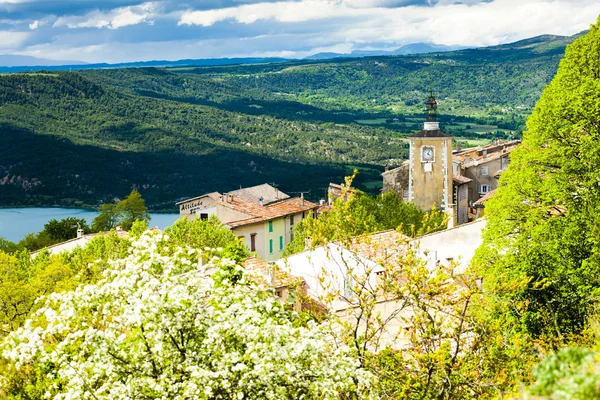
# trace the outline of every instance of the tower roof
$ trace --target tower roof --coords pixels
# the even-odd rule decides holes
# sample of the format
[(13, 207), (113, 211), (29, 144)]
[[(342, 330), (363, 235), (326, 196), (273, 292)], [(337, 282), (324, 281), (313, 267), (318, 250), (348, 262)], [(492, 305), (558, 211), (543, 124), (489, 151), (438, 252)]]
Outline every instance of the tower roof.
[(447, 133), (440, 130), (439, 126), (439, 122), (437, 120), (437, 101), (436, 101), (432, 91), (425, 103), (426, 107), (426, 116), (424, 124), (423, 130), (420, 131), (408, 137), (411, 138), (448, 138), (453, 137)]
[(452, 138), (453, 136), (437, 128), (433, 130), (429, 129), (424, 129), (412, 135), (408, 136), (408, 138)]

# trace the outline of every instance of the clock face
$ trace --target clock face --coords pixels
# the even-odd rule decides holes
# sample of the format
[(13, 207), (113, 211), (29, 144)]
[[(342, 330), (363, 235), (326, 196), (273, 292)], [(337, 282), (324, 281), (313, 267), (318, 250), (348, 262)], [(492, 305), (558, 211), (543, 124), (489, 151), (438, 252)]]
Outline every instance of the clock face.
[(432, 161), (433, 159), (433, 149), (431, 148), (424, 148), (423, 151), (423, 160), (428, 161)]

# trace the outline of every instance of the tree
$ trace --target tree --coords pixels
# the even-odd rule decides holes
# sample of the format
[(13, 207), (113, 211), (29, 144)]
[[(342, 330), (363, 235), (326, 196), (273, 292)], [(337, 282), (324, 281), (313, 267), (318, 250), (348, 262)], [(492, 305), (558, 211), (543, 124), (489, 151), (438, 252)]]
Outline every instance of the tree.
[(8, 253), (12, 253), (16, 251), (18, 246), (14, 243), (7, 240), (2, 237), (0, 237), (0, 251), (3, 252)]
[(99, 209), (99, 215), (93, 220), (92, 229), (97, 232), (108, 231), (120, 225), (125, 230), (129, 230), (135, 221), (142, 221), (149, 222), (151, 218), (147, 212), (144, 200), (137, 190), (133, 190), (126, 198), (115, 204), (103, 204)]
[(92, 230), (95, 232), (101, 232), (108, 231), (115, 228), (118, 224), (120, 217), (117, 210), (116, 204), (103, 203), (98, 209), (99, 213), (94, 219), (92, 223)]
[[(382, 399), (422, 399), (493, 398), (513, 391), (520, 380), (528, 377), (527, 372), (515, 373), (531, 365), (531, 344), (519, 336), (504, 337), (507, 325), (484, 312), (488, 304), (477, 284), (477, 276), (470, 273), (459, 275), (453, 273), (455, 265), (439, 264), (435, 270), (429, 270), (424, 261), (417, 259), (409, 237), (398, 233), (385, 233), (385, 241), (379, 232), (376, 240), (364, 227), (370, 223), (365, 217), (370, 214), (374, 200), (360, 200), (361, 210), (352, 209), (357, 193), (348, 191), (349, 186), (344, 185), (340, 199), (336, 200), (331, 211), (304, 225), (302, 233), (314, 252), (307, 255), (319, 282), (318, 299), (322, 309), (330, 310), (325, 316), (315, 315), (331, 327), (331, 335), (335, 343), (349, 347), (363, 365), (377, 377), (376, 390)], [(318, 260), (331, 260), (328, 268), (318, 264)], [(397, 204), (392, 197), (387, 204)], [(426, 216), (424, 226), (431, 226)], [(341, 289), (339, 276), (344, 276)], [(323, 250), (326, 256), (319, 256)], [(353, 236), (357, 232), (367, 232)]]
[(89, 232), (89, 228), (85, 219), (72, 217), (67, 217), (59, 221), (53, 218), (44, 225), (44, 231), (47, 232), (53, 241), (60, 242), (66, 241), (76, 237), (78, 228), (82, 229)]
[(123, 229), (128, 230), (130, 229), (134, 221), (139, 220), (149, 222), (151, 218), (147, 212), (145, 202), (141, 195), (137, 190), (133, 190), (127, 197), (119, 202), (116, 207), (117, 208), (117, 212), (121, 217), (120, 223)]
[[(219, 256), (228, 258), (240, 263), (250, 256), (250, 252), (240, 239), (215, 216), (212, 214), (208, 220), (196, 219), (192, 220), (186, 219), (179, 219), (171, 226), (164, 231), (169, 235), (171, 246), (175, 247), (180, 246), (188, 246), (198, 249), (221, 249)], [(208, 250), (203, 253), (203, 257), (205, 261), (209, 261), (214, 254), (214, 250)]]
[(474, 263), (484, 279), (488, 291), (518, 306), (501, 315), (513, 320), (515, 328), (547, 341), (550, 346), (561, 346), (582, 333), (586, 326), (586, 321), (600, 293), (600, 153), (600, 58), (600, 20), (590, 28), (590, 32), (568, 46), (556, 76), (544, 91), (528, 122), (522, 145), (512, 153), (509, 168), (501, 177), (499, 187), (494, 197), (486, 203), (487, 228), (484, 234), (484, 245), (478, 250)]
[(417, 208), (413, 203), (404, 203), (395, 192), (389, 192), (378, 196), (374, 198), (352, 187), (352, 183), (357, 173), (356, 169), (352, 177), (346, 177), (346, 181), (342, 186), (342, 195), (335, 199), (330, 210), (320, 215), (318, 219), (310, 218), (305, 219), (293, 229), (295, 233), (293, 239), (286, 249), (286, 254), (293, 254), (304, 250), (308, 239), (313, 247), (338, 240), (343, 240), (363, 234), (391, 229), (395, 229), (409, 236), (414, 237), (445, 229), (447, 225), (447, 216), (435, 208), (431, 212), (426, 213)]
[(9, 397), (23, 390), (22, 373), (29, 377), (28, 396), (35, 397), (109, 399), (136, 398), (220, 399), (271, 398), (337, 399), (341, 397), (368, 398), (372, 378), (345, 350), (333, 350), (321, 328), (311, 321), (301, 326), (294, 326), (295, 314), (287, 311), (269, 291), (260, 290), (256, 284), (243, 278), (235, 284), (228, 278), (231, 268), (241, 270), (232, 260), (214, 258), (210, 264), (201, 265), (202, 251), (186, 247), (171, 252), (166, 234), (147, 233), (132, 244), (133, 251), (128, 257), (114, 262), (111, 270), (106, 271), (106, 278), (93, 285), (81, 286), (75, 291), (51, 294), (44, 305), (24, 327), (7, 338), (2, 353), (9, 363), (8, 377), (1, 384)]

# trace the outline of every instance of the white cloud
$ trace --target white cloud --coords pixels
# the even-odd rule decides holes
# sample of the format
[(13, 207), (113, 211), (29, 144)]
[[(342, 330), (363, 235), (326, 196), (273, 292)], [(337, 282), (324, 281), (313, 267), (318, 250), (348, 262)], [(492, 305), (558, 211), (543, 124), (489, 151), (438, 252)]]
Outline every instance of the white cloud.
[(101, 28), (116, 29), (127, 26), (134, 25), (145, 22), (151, 24), (153, 23), (152, 17), (155, 15), (156, 3), (148, 2), (136, 6), (132, 6), (117, 8), (105, 13), (97, 11), (91, 12), (83, 16), (67, 16), (58, 18), (52, 26), (57, 27), (65, 26), (69, 28)]
[(30, 35), (30, 32), (5, 31), (0, 31), (0, 53), (6, 52), (10, 52), (14, 49), (18, 48), (27, 40)]
[(29, 29), (34, 30), (38, 29), (43, 23), (41, 25), (39, 20), (35, 20), (35, 21), (29, 24)]
[[(301, 0), (292, 2), (260, 3), (243, 5), (236, 7), (199, 11), (186, 11), (180, 16), (179, 25), (197, 25), (208, 27), (220, 22), (229, 20), (242, 24), (251, 24), (259, 21), (270, 20), (285, 24), (326, 20), (343, 20), (329, 38), (344, 42), (367, 43), (372, 42), (407, 43), (417, 41), (428, 41), (441, 44), (474, 46), (493, 45), (510, 40), (517, 40), (545, 33), (571, 34), (588, 28), (594, 17), (600, 14), (600, 2), (588, 0), (497, 0), (487, 3), (457, 2), (453, 0), (440, 0), (434, 7), (412, 6), (389, 8), (394, 0)], [(322, 27), (320, 23), (315, 25), (315, 31)]]

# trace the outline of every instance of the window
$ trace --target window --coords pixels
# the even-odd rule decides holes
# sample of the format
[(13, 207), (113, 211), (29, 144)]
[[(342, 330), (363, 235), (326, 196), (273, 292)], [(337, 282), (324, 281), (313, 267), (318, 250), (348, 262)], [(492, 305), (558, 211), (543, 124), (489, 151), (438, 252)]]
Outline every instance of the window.
[(273, 239), (270, 239), (269, 242), (269, 251), (271, 255), (273, 252)]
[(487, 176), (488, 174), (488, 167), (486, 166), (482, 166), (481, 169), (481, 175)]
[(269, 232), (273, 232), (273, 221), (269, 221), (268, 226)]
[(293, 226), (294, 224), (294, 215), (291, 215), (290, 218), (290, 226)]
[(280, 236), (279, 240), (280, 250), (283, 250), (283, 236)]
[(482, 194), (486, 194), (491, 191), (491, 186), (489, 185), (488, 185), (483, 184), (479, 185), (479, 193)]
[(208, 220), (208, 214), (206, 213), (201, 213), (200, 215), (200, 219), (203, 220)]
[(256, 251), (256, 233), (252, 233), (251, 236), (251, 250), (252, 252)]
[(407, 199), (408, 197), (408, 189), (403, 189), (403, 198)]

